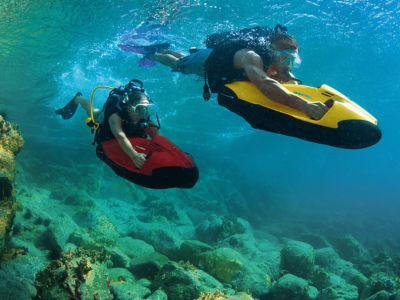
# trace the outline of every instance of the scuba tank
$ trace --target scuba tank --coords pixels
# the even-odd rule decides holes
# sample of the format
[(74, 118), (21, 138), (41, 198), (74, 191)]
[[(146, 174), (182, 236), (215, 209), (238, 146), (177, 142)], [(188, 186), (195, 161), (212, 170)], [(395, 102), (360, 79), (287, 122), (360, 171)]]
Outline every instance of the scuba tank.
[(238, 30), (215, 33), (207, 36), (205, 43), (207, 48), (215, 48), (224, 43), (231, 40), (249, 40), (253, 39), (264, 38), (270, 35), (275, 31), (270, 28), (265, 26), (261, 27), (262, 26), (258, 26), (253, 28), (246, 28)]

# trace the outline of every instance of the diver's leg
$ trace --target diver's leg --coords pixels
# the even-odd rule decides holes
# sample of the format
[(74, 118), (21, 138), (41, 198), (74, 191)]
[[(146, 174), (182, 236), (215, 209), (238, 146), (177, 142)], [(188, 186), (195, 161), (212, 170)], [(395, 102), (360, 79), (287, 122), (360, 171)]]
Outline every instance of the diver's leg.
[[(90, 115), (90, 102), (88, 99), (84, 98), (80, 92), (78, 92), (67, 104), (66, 106), (62, 108), (55, 111), (56, 113), (61, 115), (63, 119), (68, 119), (72, 117), (75, 113), (78, 106), (81, 105), (81, 106), (86, 112), (89, 117)], [(93, 111), (93, 116), (95, 120), (98, 118), (101, 112), (98, 108), (94, 108)]]
[[(91, 112), (90, 105), (90, 101), (87, 99), (81, 96), (77, 96), (75, 99), (75, 103), (81, 105), (81, 106), (86, 112), (88, 117), (89, 116), (90, 118), (90, 110)], [(93, 108), (93, 116), (95, 120), (96, 120), (98, 116), (99, 116), (101, 111), (97, 108)]]
[(81, 96), (79, 96), (75, 98), (75, 103), (79, 105), (85, 110), (88, 116), (90, 116), (90, 101), (87, 99)]
[(159, 52), (162, 54), (169, 54), (174, 56), (179, 59), (180, 58), (181, 58), (187, 55), (181, 52), (175, 51), (170, 49), (166, 49)]
[(179, 58), (173, 55), (169, 54), (159, 53), (155, 53), (154, 55), (154, 59), (162, 64), (170, 67), (174, 70), (178, 69), (177, 68), (177, 62), (179, 59)]

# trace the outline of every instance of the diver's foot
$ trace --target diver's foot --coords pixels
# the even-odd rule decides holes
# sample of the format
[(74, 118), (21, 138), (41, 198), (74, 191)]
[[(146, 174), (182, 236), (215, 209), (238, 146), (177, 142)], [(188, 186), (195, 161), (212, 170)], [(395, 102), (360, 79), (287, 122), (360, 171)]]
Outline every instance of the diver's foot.
[(77, 96), (82, 96), (82, 94), (83, 93), (79, 92), (67, 103), (67, 105), (62, 108), (55, 111), (55, 113), (61, 115), (63, 119), (70, 119), (75, 113), (77, 109), (78, 105), (75, 101)]

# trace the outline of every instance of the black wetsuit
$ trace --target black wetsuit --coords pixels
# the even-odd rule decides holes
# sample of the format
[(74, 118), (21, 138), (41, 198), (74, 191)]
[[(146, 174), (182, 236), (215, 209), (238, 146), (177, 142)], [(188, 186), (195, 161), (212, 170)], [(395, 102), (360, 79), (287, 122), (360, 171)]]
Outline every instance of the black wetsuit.
[(208, 48), (212, 48), (214, 49), (206, 61), (206, 68), (208, 83), (213, 93), (218, 93), (223, 88), (224, 84), (245, 79), (247, 78), (244, 72), (234, 67), (233, 60), (235, 53), (242, 49), (249, 49), (255, 51), (262, 59), (265, 66), (271, 65), (272, 57), (270, 50), (270, 42), (267, 36), (272, 33), (272, 29), (265, 27), (256, 27), (254, 28), (242, 29), (237, 31), (222, 33), (218, 33), (207, 37), (206, 44)]
[(111, 95), (107, 100), (103, 107), (104, 115), (104, 120), (99, 129), (99, 132), (96, 140), (98, 143), (115, 138), (111, 130), (109, 123), (109, 119), (112, 114), (116, 113), (122, 120), (122, 128), (127, 137), (139, 137), (146, 138), (145, 129), (147, 124), (144, 122), (138, 121), (133, 121), (129, 115), (127, 107), (127, 104), (120, 100), (120, 96), (116, 95)]
[[(247, 49), (252, 50), (260, 56), (263, 62), (264, 67), (268, 67), (272, 62), (272, 56), (269, 37), (274, 31), (266, 27), (256, 27), (254, 28), (244, 29), (232, 32), (221, 33), (209, 36), (206, 41), (206, 45), (214, 49), (210, 55), (206, 63), (206, 68), (208, 83), (213, 93), (218, 93), (218, 104), (226, 108), (244, 118), (253, 128), (260, 129), (265, 129), (265, 124), (273, 123), (273, 117), (267, 114), (268, 110), (261, 106), (239, 99), (233, 91), (223, 85), (237, 81), (248, 80), (244, 71), (234, 67), (234, 56), (236, 52), (242, 49)], [(271, 122), (265, 122), (265, 120), (271, 120)]]
[(146, 138), (147, 136), (145, 130), (147, 126), (147, 122), (137, 122), (133, 121), (129, 115), (126, 102), (125, 104), (121, 99), (121, 96), (117, 95), (111, 95), (107, 100), (103, 107), (104, 115), (104, 120), (101, 125), (95, 138), (95, 142), (98, 144), (96, 148), (96, 155), (111, 167), (118, 173), (120, 171), (118, 166), (106, 156), (102, 147), (101, 143), (108, 140), (114, 139), (115, 137), (112, 132), (110, 127), (109, 120), (110, 116), (115, 113), (122, 119), (122, 128), (127, 137), (137, 137)]

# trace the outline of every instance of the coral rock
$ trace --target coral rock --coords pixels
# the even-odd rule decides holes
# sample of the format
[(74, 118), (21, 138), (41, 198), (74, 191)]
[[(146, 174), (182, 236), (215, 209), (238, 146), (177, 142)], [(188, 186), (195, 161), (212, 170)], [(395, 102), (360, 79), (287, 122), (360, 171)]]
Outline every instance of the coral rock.
[(312, 246), (308, 244), (298, 241), (289, 241), (286, 245), (281, 252), (281, 269), (286, 270), (295, 275), (304, 278), (310, 278), (314, 269), (315, 256), (315, 252)]
[(13, 219), (15, 216), (15, 201), (13, 186), (16, 171), (15, 166), (15, 156), (23, 146), (23, 140), (17, 127), (6, 121), (2, 115), (0, 115), (0, 255), (3, 252), (5, 244), (9, 237), (9, 233), (11, 228)]
[(211, 276), (189, 264), (179, 263), (172, 263), (168, 263), (162, 268), (153, 282), (153, 289), (162, 288), (167, 294), (169, 299), (179, 300), (196, 299), (203, 293), (213, 293), (217, 290), (221, 290), (223, 287), (221, 283)]
[[(309, 285), (306, 280), (298, 277), (291, 274), (286, 274), (278, 280), (271, 290), (271, 295), (273, 300), (310, 300), (317, 299), (318, 295), (318, 290), (314, 287)], [(325, 297), (321, 299), (326, 299)]]
[(204, 266), (206, 271), (214, 277), (222, 282), (229, 283), (232, 279), (233, 276), (243, 268), (243, 263), (244, 259), (241, 254), (234, 250), (229, 248), (220, 248), (215, 250), (206, 252), (201, 255), (200, 264)]

